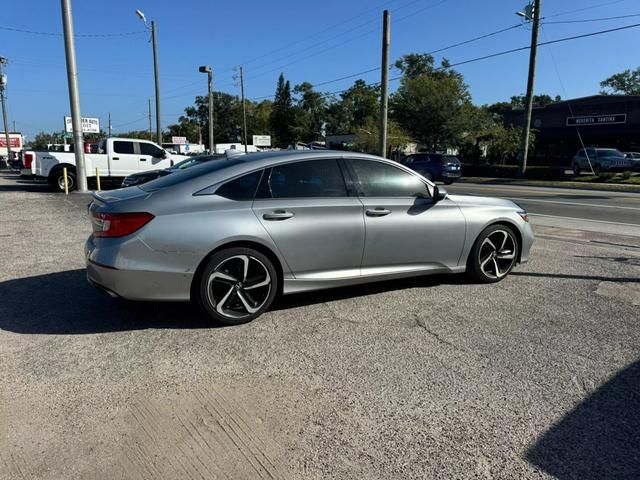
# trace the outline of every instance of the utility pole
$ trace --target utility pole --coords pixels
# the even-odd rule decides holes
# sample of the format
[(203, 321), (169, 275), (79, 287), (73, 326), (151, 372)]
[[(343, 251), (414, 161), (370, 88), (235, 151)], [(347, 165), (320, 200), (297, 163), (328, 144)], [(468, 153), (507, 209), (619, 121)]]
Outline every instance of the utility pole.
[(207, 73), (208, 77), (208, 111), (209, 143), (209, 150), (210, 154), (215, 154), (216, 151), (215, 146), (214, 135), (213, 112), (214, 108), (213, 99), (213, 69), (209, 66), (199, 66), (199, 72), (203, 73)]
[(83, 193), (88, 191), (85, 165), (83, 136), (81, 124), (80, 102), (78, 88), (78, 77), (76, 61), (73, 24), (72, 15), (71, 0), (61, 0), (65, 49), (69, 93), (74, 141), (74, 151), (76, 164), (77, 186), (77, 190)]
[(379, 156), (386, 158), (387, 148), (387, 128), (388, 106), (388, 84), (389, 62), (390, 28), (390, 15), (388, 10), (384, 10), (383, 15), (382, 57), (381, 66), (381, 89), (380, 114)]
[(241, 65), (240, 70), (241, 91), (243, 122), (244, 144), (244, 149), (246, 154), (248, 152), (247, 141), (247, 130), (246, 111), (245, 106), (244, 85), (243, 68)]
[(111, 137), (112, 135), (112, 124), (111, 119), (110, 112), (108, 112), (108, 136)]
[(151, 140), (153, 139), (152, 132), (152, 124), (151, 105), (151, 100), (149, 97), (148, 102), (148, 122), (149, 140)]
[(524, 117), (519, 156), (519, 176), (524, 177), (527, 167), (530, 138), (530, 133), (532, 114), (535, 77), (538, 37), (541, 9), (541, 0), (534, 0), (533, 7), (529, 4), (523, 12), (517, 13), (527, 20), (533, 22), (532, 31), (527, 88), (525, 104), (525, 115)]
[(9, 162), (12, 158), (9, 130), (8, 127), (8, 118), (6, 106), (6, 98), (5, 91), (7, 83), (7, 76), (3, 73), (2, 66), (7, 64), (8, 62), (7, 58), (3, 57), (0, 57), (0, 98), (1, 102), (6, 145), (7, 145), (7, 167), (9, 164)]

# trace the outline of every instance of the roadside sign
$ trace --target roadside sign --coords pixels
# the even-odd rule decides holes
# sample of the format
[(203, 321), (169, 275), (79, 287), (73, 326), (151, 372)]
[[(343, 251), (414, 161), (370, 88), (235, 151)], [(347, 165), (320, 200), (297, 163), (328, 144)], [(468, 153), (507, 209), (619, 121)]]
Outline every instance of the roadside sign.
[(259, 146), (270, 147), (271, 145), (271, 139), (270, 135), (253, 135), (253, 145), (255, 146)]
[(572, 117), (567, 117), (566, 122), (566, 126), (583, 126), (600, 125), (623, 124), (627, 123), (627, 114), (607, 114), (605, 115), (595, 115)]
[[(81, 117), (81, 123), (82, 133), (100, 133), (100, 126), (98, 118), (86, 117)], [(64, 117), (65, 126), (65, 130), (68, 134), (73, 132), (72, 119), (69, 115)]]
[(187, 138), (183, 136), (172, 136), (171, 139), (171, 143), (174, 144), (186, 144), (187, 142)]

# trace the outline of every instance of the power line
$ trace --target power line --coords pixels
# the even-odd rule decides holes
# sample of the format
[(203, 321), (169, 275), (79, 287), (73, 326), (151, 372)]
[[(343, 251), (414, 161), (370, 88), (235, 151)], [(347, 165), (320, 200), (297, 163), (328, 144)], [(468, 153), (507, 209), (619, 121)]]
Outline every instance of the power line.
[(520, 28), (523, 26), (522, 22), (493, 32), (492, 32), (457, 43), (428, 52), (426, 53), (430, 55), (451, 49), (460, 46), (464, 45), (502, 33), (518, 28)]
[(627, 0), (614, 0), (590, 6), (572, 10), (558, 13), (546, 16), (541, 19), (556, 18), (554, 17), (562, 16), (589, 10), (620, 3), (621, 3)]
[[(542, 46), (560, 43), (583, 38), (591, 37), (628, 29), (640, 27), (640, 23), (634, 24), (578, 35), (538, 43), (538, 46)], [(451, 63), (446, 67), (437, 67), (434, 71), (445, 70), (451, 68), (505, 55), (530, 49), (532, 46), (524, 46), (493, 53), (462, 61)], [(324, 93), (321, 95), (332, 95), (346, 92), (349, 88), (337, 91)], [(251, 99), (252, 101), (264, 99), (272, 97), (274, 95), (267, 95), (260, 97), (255, 97)], [(397, 76), (389, 79), (389, 81), (395, 81), (404, 77)], [(367, 85), (376, 86), (381, 82), (376, 82)], [(327, 81), (322, 83), (323, 85), (334, 81)], [(345, 78), (358, 75), (354, 74)], [(375, 69), (371, 69), (373, 72)]]
[(560, 21), (542, 22), (545, 24), (563, 24), (584, 23), (595, 22), (622, 19), (628, 18), (639, 17), (640, 14), (631, 14), (627, 15), (608, 17), (590, 19), (572, 20), (564, 21)]
[[(75, 34), (75, 37), (92, 38), (103, 38), (136, 35), (148, 33), (142, 29), (141, 31), (124, 32), (116, 33), (94, 34)], [(45, 32), (29, 30), (3, 26), (0, 26), (0, 30), (12, 31), (13, 32), (22, 33), (45, 36), (61, 36), (64, 34), (61, 32)]]
[[(294, 64), (322, 54), (329, 50), (341, 47), (348, 43), (380, 30), (380, 26), (378, 26), (341, 42), (330, 46), (314, 53), (305, 55), (299, 58), (280, 66), (257, 74), (250, 77), (247, 79), (252, 79), (277, 71)], [(402, 21), (415, 16), (416, 14), (428, 9), (430, 9), (440, 5), (450, 0), (440, 0), (440, 1), (430, 4), (408, 15), (395, 20), (394, 25)], [(305, 51), (318, 45), (313, 45), (304, 50)], [(265, 66), (271, 63), (276, 63), (273, 61), (262, 65)], [(303, 53), (303, 51), (299, 51), (298, 53)]]

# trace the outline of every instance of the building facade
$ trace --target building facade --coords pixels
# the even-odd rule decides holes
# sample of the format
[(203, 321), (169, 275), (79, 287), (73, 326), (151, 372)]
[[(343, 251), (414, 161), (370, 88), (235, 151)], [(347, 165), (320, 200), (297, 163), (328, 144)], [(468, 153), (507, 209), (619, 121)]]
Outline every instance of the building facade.
[[(640, 151), (640, 96), (610, 95), (596, 95), (554, 103), (543, 107), (534, 107), (532, 115), (532, 128), (536, 137), (535, 146), (530, 163), (553, 165), (570, 165), (572, 158), (581, 147), (603, 147), (616, 148), (622, 151)], [(505, 125), (521, 127), (523, 123), (524, 113), (523, 109), (515, 109), (504, 113)]]

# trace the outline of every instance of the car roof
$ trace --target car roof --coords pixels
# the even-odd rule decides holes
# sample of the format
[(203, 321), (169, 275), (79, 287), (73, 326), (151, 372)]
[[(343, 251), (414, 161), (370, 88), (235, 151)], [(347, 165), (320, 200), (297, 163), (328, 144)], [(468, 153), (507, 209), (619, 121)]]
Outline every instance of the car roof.
[[(342, 158), (367, 159), (386, 163), (411, 172), (411, 170), (395, 161), (363, 153), (332, 150), (284, 150), (253, 153), (234, 156), (229, 159), (222, 159), (203, 163), (177, 172), (171, 175), (174, 188), (182, 188), (191, 192), (203, 189), (217, 183), (261, 169), (284, 163), (314, 159), (333, 158)], [(153, 181), (146, 185), (145, 190), (150, 191), (156, 190)], [(221, 168), (219, 162), (225, 162), (228, 164)], [(184, 180), (181, 181), (179, 176), (184, 176)]]

